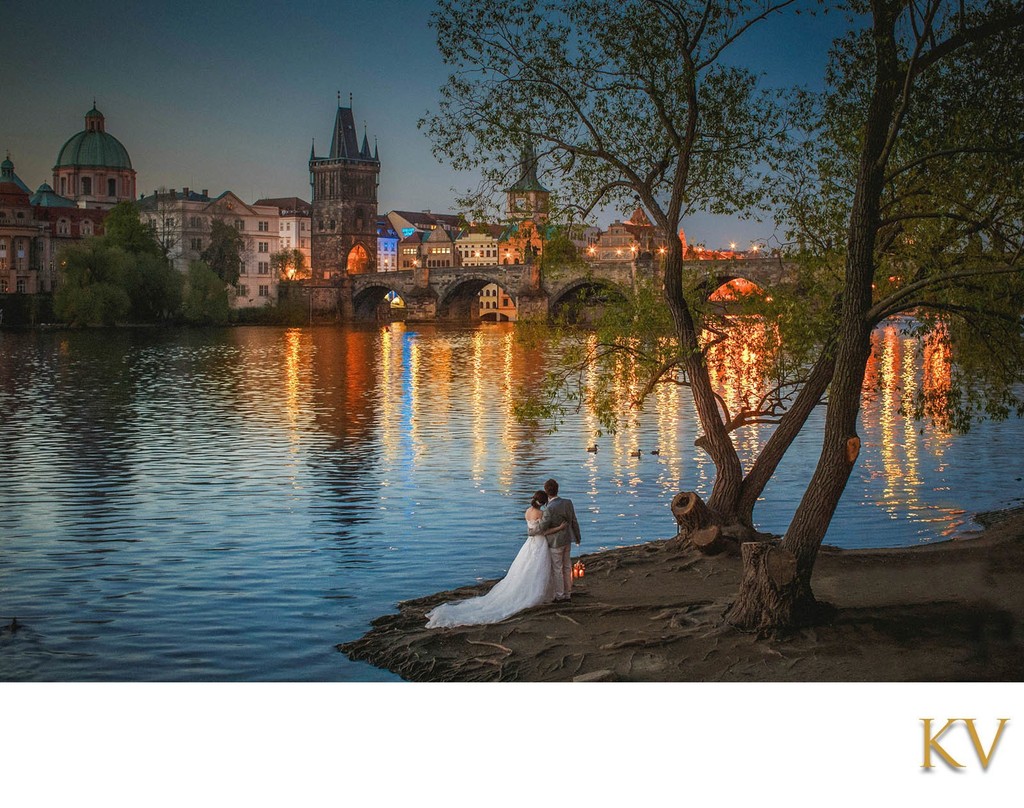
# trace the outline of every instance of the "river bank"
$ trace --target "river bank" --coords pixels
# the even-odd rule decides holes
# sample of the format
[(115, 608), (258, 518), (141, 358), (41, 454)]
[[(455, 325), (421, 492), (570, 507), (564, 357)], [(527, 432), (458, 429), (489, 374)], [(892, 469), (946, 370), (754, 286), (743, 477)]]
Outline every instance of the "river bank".
[(398, 603), (399, 613), (378, 618), (363, 638), (337, 647), (351, 659), (364, 661), (415, 681), (1020, 681), (1024, 676), (1024, 508), (978, 517), (986, 530), (910, 549), (852, 550), (822, 548), (813, 577), (815, 594), (838, 609), (830, 623), (765, 640), (724, 625), (722, 613), (737, 591), (741, 564), (736, 556), (702, 556), (689, 545), (669, 540), (582, 556), (588, 573), (574, 590), (572, 604), (546, 604), (493, 625), (426, 630), (424, 614), (440, 602), (484, 593), (493, 581)]

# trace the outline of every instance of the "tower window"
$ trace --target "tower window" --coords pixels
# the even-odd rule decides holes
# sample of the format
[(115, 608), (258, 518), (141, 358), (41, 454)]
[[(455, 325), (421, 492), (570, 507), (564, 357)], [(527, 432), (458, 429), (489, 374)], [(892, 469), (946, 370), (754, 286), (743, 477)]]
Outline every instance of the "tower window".
[(107, 190), (107, 195), (114, 198), (117, 194), (117, 184), (115, 178), (110, 178), (107, 182), (108, 192)]
[(91, 195), (92, 191), (92, 184), (91, 177), (83, 177), (81, 180), (82, 195)]

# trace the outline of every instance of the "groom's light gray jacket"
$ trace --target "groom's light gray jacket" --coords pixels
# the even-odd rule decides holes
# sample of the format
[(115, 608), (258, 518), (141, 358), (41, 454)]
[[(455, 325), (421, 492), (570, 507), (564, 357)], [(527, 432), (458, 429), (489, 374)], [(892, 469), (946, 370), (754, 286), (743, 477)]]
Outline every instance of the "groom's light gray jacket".
[(564, 547), (574, 541), (579, 542), (582, 536), (572, 501), (558, 496), (548, 501), (541, 523), (535, 531), (539, 534), (554, 526), (561, 525), (563, 529), (552, 533), (545, 537), (550, 548)]

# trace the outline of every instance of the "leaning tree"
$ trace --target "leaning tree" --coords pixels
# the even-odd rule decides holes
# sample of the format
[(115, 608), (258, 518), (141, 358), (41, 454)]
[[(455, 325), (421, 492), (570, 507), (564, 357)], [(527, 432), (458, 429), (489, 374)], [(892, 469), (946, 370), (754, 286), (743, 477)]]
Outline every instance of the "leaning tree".
[[(760, 23), (793, 5), (796, 0), (692, 3), (675, 0), (589, 0), (565, 2), (554, 0), (442, 0), (432, 19), (441, 52), (452, 73), (441, 91), (440, 110), (423, 121), (435, 142), (435, 152), (458, 168), (474, 168), (483, 174), (482, 196), (509, 185), (512, 168), (500, 160), (536, 150), (536, 160), (556, 185), (564, 218), (580, 221), (602, 206), (623, 206), (638, 199), (661, 232), (667, 250), (660, 265), (669, 340), (610, 339), (584, 361), (616, 355), (644, 363), (651, 375), (638, 400), (660, 379), (670, 377), (690, 388), (703, 432), (700, 443), (714, 461), (716, 476), (708, 504), (717, 521), (752, 528), (750, 513), (760, 491), (747, 483), (730, 431), (756, 418), (758, 413), (725, 413), (711, 381), (706, 358), (707, 342), (701, 310), (705, 292), (684, 284), (682, 245), (677, 235), (682, 219), (695, 212), (746, 213), (766, 197), (766, 167), (784, 138), (794, 105), (779, 92), (759, 88), (756, 74), (724, 59)], [(764, 464), (758, 471), (761, 489), (775, 467)], [(811, 407), (821, 397), (807, 394)]]
[[(908, 328), (924, 339), (944, 346), (953, 356), (951, 387), (944, 392), (954, 425), (965, 429), (974, 417), (1023, 415), (1024, 345), (1021, 330), (1024, 293), (1021, 254), (1024, 244), (1024, 134), (1024, 55), (1020, 46), (1024, 4), (1017, 2), (943, 2), (939, 0), (857, 0), (850, 5), (851, 29), (834, 47), (822, 109), (790, 173), (784, 212), (795, 236), (820, 254), (839, 254), (844, 262), (835, 307), (837, 325), (834, 344), (828, 351), (831, 377), (820, 459), (779, 548), (745, 546), (743, 583), (727, 617), (738, 626), (761, 629), (791, 625), (814, 617), (817, 607), (810, 584), (815, 558), (859, 455), (857, 421), (873, 329), (886, 317), (909, 316)], [(919, 415), (932, 404), (924, 397), (916, 403)]]

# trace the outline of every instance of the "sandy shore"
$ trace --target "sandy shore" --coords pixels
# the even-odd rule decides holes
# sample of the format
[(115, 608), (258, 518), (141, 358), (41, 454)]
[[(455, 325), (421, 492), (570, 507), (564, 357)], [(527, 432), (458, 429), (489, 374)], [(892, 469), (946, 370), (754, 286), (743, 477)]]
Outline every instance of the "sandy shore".
[(583, 556), (588, 574), (575, 588), (571, 604), (546, 604), (493, 625), (426, 630), (424, 614), (440, 602), (485, 593), (494, 581), (399, 603), (399, 613), (378, 618), (363, 638), (337, 647), (347, 655), (418, 681), (1024, 681), (1024, 508), (989, 516), (986, 530), (939, 543), (908, 549), (865, 551), (821, 550), (812, 582), (817, 597), (838, 608), (831, 623), (766, 640), (725, 625), (721, 616), (738, 588), (740, 561), (735, 556), (702, 557), (688, 545), (670, 540)]

